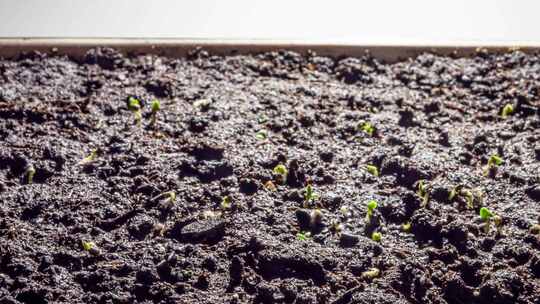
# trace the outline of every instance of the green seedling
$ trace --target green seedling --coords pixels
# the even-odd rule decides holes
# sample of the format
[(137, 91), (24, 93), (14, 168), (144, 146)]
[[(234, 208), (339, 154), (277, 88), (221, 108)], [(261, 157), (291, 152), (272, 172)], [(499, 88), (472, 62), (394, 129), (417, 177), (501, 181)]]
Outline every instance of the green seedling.
[(376, 278), (380, 275), (380, 270), (377, 268), (371, 268), (371, 269), (362, 273), (361, 277), (365, 279), (371, 279), (369, 280)]
[(368, 122), (365, 122), (360, 125), (360, 129), (365, 133), (371, 137), (373, 136), (375, 132), (375, 128), (372, 124)]
[(480, 217), (483, 221), (487, 221), (493, 217), (493, 213), (487, 208), (486, 207), (482, 207), (479, 212), (480, 216)]
[(409, 222), (405, 223), (401, 226), (401, 227), (404, 232), (410, 232), (412, 227), (412, 224)]
[(157, 115), (161, 108), (160, 102), (156, 99), (155, 98), (152, 102), (151, 107), (151, 124), (152, 126), (156, 124), (157, 120)]
[(84, 241), (82, 241), (82, 246), (85, 251), (89, 251), (96, 246), (95, 243), (88, 241), (90, 242)]
[(427, 205), (429, 201), (429, 193), (427, 190), (427, 185), (426, 185), (424, 180), (419, 180), (418, 185), (418, 189), (417, 193), (420, 198), (421, 198), (421, 206), (423, 207), (427, 206)]
[(371, 236), (371, 239), (376, 242), (380, 242), (382, 238), (382, 234), (378, 232), (373, 232)]
[(140, 125), (142, 120), (141, 103), (139, 100), (133, 97), (129, 97), (128, 100), (128, 108), (134, 115), (136, 124), (139, 125)]
[(231, 208), (231, 201), (232, 201), (230, 197), (228, 196), (224, 196), (222, 199), (220, 206), (222, 210), (223, 209), (226, 210)]
[(309, 232), (304, 231), (300, 231), (296, 236), (298, 240), (303, 241), (304, 241), (308, 240), (311, 235), (311, 233)]
[(284, 182), (285, 182), (287, 178), (288, 172), (287, 168), (283, 164), (279, 164), (275, 166), (273, 170), (273, 173), (278, 175), (279, 177), (279, 182), (283, 183)]
[(32, 184), (33, 183), (33, 179), (35, 175), (36, 171), (34, 167), (32, 165), (28, 165), (25, 172), (26, 180), (28, 184)]
[(90, 153), (89, 155), (82, 159), (79, 163), (79, 165), (84, 165), (90, 163), (96, 159), (97, 157), (97, 149), (93, 149)]
[(504, 162), (504, 161), (499, 155), (495, 154), (492, 154), (488, 160), (487, 166), (484, 172), (484, 176), (488, 176), (492, 169), (493, 169), (503, 164)]
[(100, 250), (99, 249), (94, 242), (88, 241), (81, 241), (81, 244), (83, 248), (83, 250), (88, 252), (93, 255), (98, 255), (100, 254)]
[(378, 205), (377, 201), (373, 200), (372, 200), (367, 203), (366, 221), (369, 222), (370, 222), (373, 215), (374, 211), (377, 207)]
[(494, 216), (494, 215), (488, 208), (484, 207), (481, 207), (479, 213), (480, 217), (485, 223), (484, 228), (486, 233), (488, 233), (489, 232), (490, 226), (491, 221)]
[(501, 112), (501, 117), (504, 119), (513, 114), (514, 110), (514, 108), (512, 104), (506, 104), (503, 108)]
[(304, 201), (307, 203), (315, 200), (318, 198), (318, 194), (315, 193), (311, 184), (307, 184), (304, 191)]
[(374, 165), (367, 165), (366, 168), (367, 171), (374, 176), (377, 177), (379, 176), (379, 172), (378, 168)]

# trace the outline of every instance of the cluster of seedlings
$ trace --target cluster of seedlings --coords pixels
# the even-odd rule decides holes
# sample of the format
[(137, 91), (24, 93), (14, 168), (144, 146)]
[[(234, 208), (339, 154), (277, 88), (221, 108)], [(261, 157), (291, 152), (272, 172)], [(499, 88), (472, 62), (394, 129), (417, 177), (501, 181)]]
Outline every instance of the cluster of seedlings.
[[(137, 126), (141, 126), (143, 117), (142, 113), (143, 103), (137, 98), (131, 96), (127, 98), (127, 107), (133, 114), (135, 123)], [(161, 103), (156, 99), (151, 101), (150, 125), (152, 127), (156, 126), (157, 121), (158, 113), (161, 109)]]
[[(409, 288), (413, 290), (410, 294), (408, 290), (407, 299), (414, 302), (421, 302), (411, 293), (428, 294), (422, 298), (430, 300), (431, 286), (438, 285), (437, 289), (445, 289), (433, 279), (433, 282), (429, 281), (432, 268), (419, 269), (423, 267), (417, 267), (418, 269), (413, 269), (408, 273), (409, 269), (397, 269), (392, 257), (386, 263), (384, 254), (394, 254), (393, 249), (401, 249), (392, 242), (401, 241), (422, 243), (422, 236), (432, 232), (437, 237), (448, 238), (448, 242), (446, 240), (443, 243), (450, 246), (454, 245), (453, 236), (449, 236), (455, 232), (455, 239), (463, 237), (466, 240), (466, 250), (470, 244), (476, 246), (477, 243), (467, 241), (477, 235), (486, 236), (482, 243), (490, 243), (492, 240), (503, 236), (510, 223), (514, 223), (512, 218), (506, 218), (506, 213), (498, 210), (505, 210), (489, 203), (490, 200), (486, 200), (486, 194), (497, 193), (500, 188), (495, 189), (495, 191), (484, 192), (485, 183), (493, 182), (501, 173), (510, 162), (514, 162), (515, 159), (513, 155), (506, 155), (504, 151), (508, 151), (499, 147), (497, 153), (493, 150), (483, 149), (490, 144), (480, 147), (478, 154), (476, 149), (472, 155), (467, 151), (467, 156), (470, 154), (473, 159), (472, 166), (469, 158), (466, 165), (476, 170), (474, 178), (462, 178), (457, 173), (451, 184), (445, 184), (439, 179), (441, 176), (436, 170), (441, 168), (436, 168), (433, 170), (434, 174), (427, 174), (432, 172), (424, 172), (424, 168), (416, 167), (414, 163), (419, 163), (425, 159), (419, 161), (411, 156), (412, 153), (401, 153), (410, 147), (408, 141), (419, 134), (415, 134), (416, 130), (407, 130), (410, 133), (404, 134), (399, 131), (401, 137), (391, 143), (391, 151), (407, 156), (401, 159), (407, 168), (401, 168), (402, 163), (392, 163), (388, 167), (386, 162), (388, 158), (380, 158), (378, 152), (386, 152), (387, 147), (378, 147), (379, 143), (384, 146), (387, 131), (392, 132), (393, 126), (388, 126), (383, 123), (397, 116), (392, 113), (390, 116), (383, 116), (388, 113), (380, 112), (370, 118), (360, 118), (364, 120), (358, 120), (356, 114), (346, 118), (348, 120), (352, 119), (351, 125), (347, 122), (341, 126), (341, 121), (338, 121), (338, 127), (336, 128), (329, 123), (327, 131), (326, 126), (322, 126), (318, 131), (327, 136), (322, 132), (341, 130), (340, 127), (347, 126), (344, 129), (347, 135), (350, 131), (355, 134), (352, 137), (345, 136), (347, 144), (359, 144), (361, 147), (358, 150), (364, 152), (363, 149), (368, 150), (367, 155), (375, 155), (376, 157), (360, 164), (354, 163), (352, 165), (359, 170), (359, 176), (367, 182), (365, 192), (372, 192), (367, 198), (352, 204), (345, 203), (341, 193), (347, 193), (348, 196), (354, 189), (342, 189), (358, 185), (357, 180), (348, 181), (351, 184), (339, 185), (337, 188), (338, 196), (335, 193), (324, 194), (324, 185), (328, 184), (326, 179), (329, 168), (337, 167), (337, 174), (329, 173), (333, 179), (331, 183), (335, 183), (336, 180), (343, 180), (343, 175), (350, 177), (352, 175), (342, 174), (342, 165), (350, 166), (348, 161), (343, 162), (344, 157), (343, 153), (332, 151), (332, 156), (328, 158), (321, 153), (320, 156), (320, 167), (318, 165), (299, 169), (297, 163), (293, 166), (293, 160), (289, 164), (284, 161), (280, 150), (280, 161), (285, 163), (274, 163), (267, 170), (272, 172), (265, 172), (247, 176), (236, 176), (237, 172), (245, 172), (251, 168), (242, 167), (247, 164), (238, 162), (238, 159), (228, 156), (222, 160), (227, 162), (226, 165), (235, 168), (230, 177), (213, 179), (208, 184), (208, 187), (192, 187), (201, 190), (201, 193), (195, 193), (190, 186), (198, 182), (191, 179), (191, 177), (174, 181), (179, 183), (178, 184), (165, 180), (161, 176), (154, 181), (153, 175), (139, 174), (138, 171), (133, 170), (135, 177), (138, 174), (150, 181), (147, 193), (142, 194), (144, 207), (152, 212), (151, 214), (140, 214), (133, 220), (129, 219), (128, 230), (134, 227), (138, 228), (140, 223), (141, 227), (148, 225), (154, 234), (165, 238), (158, 240), (164, 244), (176, 231), (171, 232), (176, 224), (179, 227), (184, 224), (182, 221), (186, 220), (185, 214), (189, 214), (187, 220), (193, 220), (194, 225), (189, 224), (197, 237), (193, 237), (193, 244), (191, 238), (185, 247), (181, 244), (181, 250), (186, 250), (186, 256), (191, 254), (194, 256), (212, 255), (215, 254), (215, 257), (211, 257), (209, 264), (218, 264), (219, 270), (216, 271), (220, 275), (227, 272), (227, 267), (230, 265), (229, 271), (232, 279), (234, 274), (240, 277), (238, 285), (234, 286), (227, 290), (226, 293), (236, 292), (234, 288), (242, 289), (252, 293), (268, 293), (268, 298), (272, 298), (274, 293), (279, 294), (278, 289), (266, 291), (265, 284), (271, 285), (286, 279), (290, 281), (296, 280), (304, 281), (309, 280), (310, 274), (303, 273), (304, 269), (277, 269), (282, 273), (277, 274), (277, 270), (275, 276), (273, 272), (269, 281), (262, 273), (265, 272), (262, 265), (260, 269), (253, 268), (251, 264), (264, 265), (267, 252), (270, 251), (272, 244), (265, 244), (267, 235), (257, 235), (250, 239), (245, 249), (251, 250), (249, 253), (242, 252), (238, 254), (235, 253), (225, 257), (217, 246), (207, 247), (206, 236), (215, 233), (215, 230), (219, 230), (212, 225), (224, 222), (223, 224), (228, 229), (224, 238), (219, 240), (221, 247), (226, 248), (228, 254), (239, 248), (244, 251), (244, 247), (237, 247), (237, 240), (230, 234), (231, 226), (237, 231), (238, 227), (236, 222), (229, 221), (228, 216), (239, 216), (238, 224), (245, 225), (242, 212), (245, 210), (243, 203), (246, 196), (259, 191), (259, 179), (265, 179), (261, 182), (265, 192), (260, 201), (257, 200), (260, 198), (253, 196), (252, 199), (248, 199), (246, 205), (251, 208), (255, 204), (262, 204), (253, 208), (254, 211), (264, 209), (265, 212), (255, 212), (249, 215), (259, 217), (257, 221), (254, 221), (258, 225), (268, 219), (268, 224), (272, 226), (270, 232), (271, 237), (279, 233), (279, 242), (291, 239), (294, 241), (286, 246), (291, 246), (291, 248), (301, 248), (311, 250), (310, 245), (314, 245), (319, 242), (322, 244), (338, 244), (341, 248), (320, 248), (325, 246), (313, 247), (313, 250), (326, 250), (320, 257), (325, 258), (324, 253), (327, 256), (336, 253), (337, 258), (331, 262), (337, 262), (340, 270), (351, 265), (350, 273), (368, 282), (385, 275), (385, 279), (403, 281), (404, 289)], [(165, 125), (161, 120), (164, 115), (161, 103), (157, 99), (144, 99), (136, 96), (128, 96), (126, 100), (121, 100), (125, 117), (123, 117), (128, 122), (122, 126), (124, 129), (122, 131), (140, 131), (143, 124), (146, 129), (157, 131), (158, 124), (161, 123), (165, 131)], [(242, 150), (245, 145), (275, 148), (267, 145), (270, 140), (279, 142), (282, 136), (286, 139), (281, 125), (275, 127), (272, 125), (274, 117), (270, 118), (263, 113), (256, 113), (255, 119), (261, 125), (252, 129), (253, 121), (249, 121), (250, 131), (246, 142), (246, 138), (234, 138)], [(83, 232), (85, 236), (78, 236), (75, 240), (75, 250), (79, 250), (78, 254), (83, 255), (86, 258), (90, 256), (93, 258), (104, 259), (109, 257), (102, 253), (110, 247), (106, 245), (107, 240), (101, 241), (100, 238), (91, 238), (96, 236), (93, 232)], [(16, 172), (21, 181), (26, 184), (41, 183), (41, 173), (40, 163), (37, 162), (23, 166)], [(508, 124), (512, 123), (517, 111), (519, 114), (521, 111), (520, 105), (508, 103), (498, 107), (489, 115), (489, 119), (495, 118)], [(428, 247), (431, 247), (432, 243), (436, 248), (425, 248), (423, 246), (416, 248), (414, 246), (419, 244), (412, 243), (411, 247), (421, 252), (418, 254), (415, 251), (414, 258), (403, 257), (402, 261), (406, 267), (415, 266), (411, 261), (418, 261), (418, 256), (421, 259), (425, 258), (424, 252), (438, 254), (437, 250), (446, 251), (446, 247), (439, 248), (438, 240), (428, 239)], [(274, 256), (284, 265), (302, 265), (297, 268), (310, 268), (310, 267), (303, 267), (304, 259), (309, 261), (318, 273), (319, 262), (323, 266), (321, 272), (327, 272), (326, 264), (316, 259), (311, 260), (310, 258), (298, 254), (302, 260), (299, 263), (296, 256), (292, 258), (279, 256), (279, 253), (270, 252), (273, 260)], [(95, 163), (103, 165), (98, 158), (102, 158), (104, 151), (99, 148), (96, 149), (88, 149), (77, 164), (84, 168), (93, 168)], [(201, 159), (190, 155), (180, 161), (190, 165), (195, 162), (201, 162), (201, 170), (214, 170), (213, 166), (221, 165), (221, 159), (202, 157)], [(167, 218), (166, 221), (159, 219), (157, 224), (154, 215), (159, 215), (158, 211), (171, 211), (172, 207), (182, 210), (175, 215), (174, 219)], [(216, 268), (216, 265), (206, 269), (205, 263), (202, 268), (205, 268), (203, 276), (214, 276), (214, 281), (206, 281), (207, 285), (212, 286), (213, 290), (219, 290), (215, 287), (222, 283), (223, 278), (219, 276), (219, 283), (216, 284), (216, 273), (210, 275), (209, 272), (213, 272), (210, 268)], [(424, 113), (415, 113), (423, 104), (405, 105), (413, 110), (407, 113), (413, 113), (415, 122), (423, 123)], [(208, 110), (212, 102), (211, 99), (198, 99), (191, 104), (202, 111)], [(176, 187), (188, 187), (189, 191), (184, 192), (183, 190), (178, 192), (187, 195), (185, 198), (190, 203), (180, 206), (177, 201)], [(195, 278), (189, 283), (195, 282), (198, 269), (193, 272), (187, 268), (194, 266), (194, 269), (197, 268), (196, 264), (186, 266), (186, 269), (183, 269), (184, 266), (178, 266), (184, 275), (184, 277)], [(322, 283), (338, 295), (344, 285), (333, 286), (334, 283), (343, 284), (343, 280), (338, 278), (335, 283), (330, 281)], [(265, 206), (282, 194), (284, 199), (279, 202), (274, 201), (278, 213), (270, 214)], [(373, 255), (358, 265), (352, 265), (358, 261), (358, 256), (362, 257), (360, 252), (363, 250), (373, 250)], [(525, 227), (533, 235), (540, 235), (540, 223)], [(174, 288), (191, 288), (193, 285), (198, 296), (201, 293), (197, 284), (176, 284)], [(296, 211), (296, 221), (287, 216), (280, 217), (278, 220), (274, 215), (282, 216), (279, 212), (286, 212), (288, 216), (291, 208)], [(254, 192), (243, 190), (244, 178), (256, 186)], [(298, 143), (306, 143), (302, 136), (310, 136), (309, 130), (302, 130), (296, 134), (300, 140), (295, 141)], [(218, 133), (214, 133), (214, 128), (208, 128), (207, 131), (200, 135), (208, 136), (208, 140), (215, 140), (212, 136), (223, 135)], [(254, 286), (250, 280), (254, 278), (259, 279), (251, 270), (261, 271), (261, 283)], [(342, 265), (343, 256), (338, 256), (338, 254), (354, 252), (355, 255), (351, 261), (345, 261)], [(346, 270), (343, 273), (331, 270), (328, 273), (333, 279), (341, 275), (349, 275)], [(135, 281), (148, 279), (144, 272), (139, 272), (135, 275)], [(382, 101), (380, 109), (393, 107), (393, 102)], [(468, 259), (461, 260), (458, 256), (456, 260), (462, 263), (460, 267), (467, 268)], [(205, 206), (211, 205), (200, 211), (192, 213), (193, 209), (201, 207), (197, 203), (205, 204)], [(459, 210), (461, 214), (457, 216), (445, 214), (450, 210)], [(341, 298), (333, 303), (348, 303), (354, 301)], [(320, 106), (322, 110), (320, 116), (327, 115), (324, 102)], [(439, 277), (442, 283), (451, 275), (445, 273)], [(402, 287), (401, 282), (389, 282), (388, 285), (396, 283), (396, 289)], [(311, 291), (314, 286), (299, 287), (298, 290), (303, 289)], [(350, 286), (346, 286), (345, 294), (352, 294)], [(499, 251), (506, 239), (496, 244)], [(365, 291), (369, 290), (374, 286), (368, 286), (366, 289), (364, 284), (360, 286)], [(258, 165), (266, 168), (266, 162), (256, 162)], [(122, 166), (122, 173), (133, 173)], [(480, 179), (483, 186), (476, 182), (469, 182), (470, 180)], [(293, 130), (293, 133), (296, 129), (289, 129), (293, 123), (287, 124), (287, 131)], [(315, 153), (323, 152), (313, 148), (309, 153)], [(465, 253), (470, 256), (477, 253), (475, 250)], [(451, 256), (453, 261), (455, 252), (444, 252)], [(374, 115), (378, 108), (368, 108)], [(147, 167), (142, 165), (138, 168), (133, 168), (142, 171)], [(227, 259), (234, 255), (234, 260), (229, 264)], [(160, 284), (167, 279), (155, 278)], [(317, 135), (311, 138), (316, 145), (317, 143)], [(455, 246), (460, 255), (463, 254), (458, 245)], [(443, 261), (447, 256), (441, 256), (441, 261), (448, 265), (447, 261)], [(391, 172), (399, 171), (395, 176), (389, 176)], [(478, 253), (489, 257), (490, 253), (486, 252)], [(353, 240), (356, 243), (346, 243), (344, 240)], [(150, 285), (154, 289), (158, 289), (158, 284)], [(466, 277), (464, 280), (469, 281), (477, 279)], [(168, 289), (171, 282), (163, 282), (163, 285), (167, 285)], [(252, 250), (260, 250), (257, 254), (252, 254)], [(462, 270), (451, 268), (454, 273)], [(128, 180), (128, 174), (120, 175)], [(118, 233), (124, 233), (121, 229), (115, 229)], [(261, 213), (268, 216), (266, 219), (261, 217)], [(255, 227), (256, 229), (265, 229), (269, 227)], [(400, 192), (406, 192), (403, 197), (400, 197)], [(427, 117), (432, 111), (425, 111)], [(438, 130), (436, 127), (424, 130)], [(354, 247), (354, 250), (348, 251), (345, 249)], [(329, 95), (333, 101), (335, 94)], [(409, 168), (408, 163), (410, 160), (413, 163)], [(116, 210), (109, 212), (115, 216)], [(301, 213), (304, 221), (301, 221), (299, 215)], [(209, 123), (216, 122), (212, 119), (209, 119)], [(426, 124), (431, 124), (433, 121), (426, 121)], [(316, 123), (323, 122), (323, 120), (316, 120)], [(431, 146), (426, 146), (428, 153)], [(397, 208), (392, 204), (397, 203), (399, 205)], [(487, 279), (482, 278), (482, 285)], [(261, 301), (261, 303), (273, 302), (272, 301)], [(341, 135), (334, 138), (343, 139)], [(230, 145), (224, 144), (226, 150)], [(400, 115), (403, 108), (400, 104)], [(311, 111), (309, 107), (306, 107), (306, 111)], [(442, 220), (433, 216), (441, 216)], [(183, 243), (184, 239), (176, 239)], [(247, 275), (244, 280), (240, 276)], [(375, 289), (388, 282), (378, 285)], [(292, 121), (294, 122), (294, 111), (293, 112)], [(194, 179), (200, 176), (194, 174)], [(206, 186), (206, 181), (200, 181)], [(232, 123), (234, 119), (225, 123)], [(300, 285), (314, 285), (309, 283)], [(417, 147), (422, 145), (421, 140)], [(193, 171), (198, 171), (198, 168), (194, 168)], [(192, 249), (199, 252), (190, 252)], [(215, 250), (216, 252), (209, 253), (209, 251)], [(186, 261), (186, 265), (189, 264), (191, 261)], [(434, 143), (430, 137), (429, 142)], [(335, 145), (343, 144), (341, 141)], [(302, 302), (300, 298), (296, 303)], [(456, 241), (461, 245), (461, 240)], [(403, 253), (403, 256), (408, 255), (408, 253)], [(268, 125), (262, 125), (269, 121)], [(133, 132), (127, 132), (132, 136)], [(426, 135), (420, 131), (420, 135)], [(380, 198), (388, 195), (388, 198)], [(461, 226), (457, 228), (451, 225)], [(480, 267), (482, 273), (485, 270)], [(461, 272), (469, 272), (469, 269)], [(296, 281), (290, 285), (296, 285)], [(305, 148), (300, 145), (299, 149)], [(381, 256), (379, 251), (384, 252)], [(353, 161), (357, 158), (351, 157)], [(255, 238), (260, 236), (261, 240)], [(239, 183), (240, 187), (235, 188)], [(432, 231), (441, 228), (442, 230)], [(219, 118), (218, 120), (228, 120)], [(430, 165), (430, 160), (426, 162)], [(167, 165), (163, 167), (167, 170)], [(182, 186), (172, 186), (181, 184)], [(278, 191), (287, 190), (280, 193)], [(337, 214), (332, 214), (334, 210)], [(436, 249), (432, 252), (428, 250)], [(461, 274), (457, 274), (458, 279)], [(183, 158), (184, 154), (180, 153)], [(248, 220), (254, 219), (249, 217)], [(284, 121), (288, 121), (288, 117)], [(188, 231), (189, 229), (183, 231)]]

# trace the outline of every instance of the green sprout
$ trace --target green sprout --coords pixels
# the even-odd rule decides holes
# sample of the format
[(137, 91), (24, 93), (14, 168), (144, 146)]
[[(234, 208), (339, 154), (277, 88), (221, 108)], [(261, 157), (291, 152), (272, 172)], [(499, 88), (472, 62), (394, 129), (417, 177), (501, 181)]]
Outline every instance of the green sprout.
[(255, 135), (256, 138), (260, 140), (264, 140), (267, 139), (268, 135), (266, 130), (259, 130)]
[(100, 254), (100, 250), (99, 249), (94, 242), (88, 241), (81, 241), (81, 244), (83, 248), (83, 250), (88, 252), (93, 255), (98, 255)]
[(89, 251), (92, 250), (96, 246), (94, 242), (86, 241), (82, 241), (82, 246), (85, 251)]
[(367, 207), (366, 217), (366, 221), (369, 222), (371, 221), (371, 217), (373, 216), (374, 211), (377, 207), (378, 205), (377, 201), (373, 200), (372, 200), (368, 202)]
[(309, 202), (317, 199), (318, 198), (318, 194), (315, 193), (311, 184), (307, 184), (306, 188), (305, 186), (305, 191), (304, 198), (305, 202)]
[(487, 221), (493, 217), (493, 213), (487, 208), (486, 207), (482, 207), (481, 209), (480, 207), (480, 213), (479, 211), (480, 217), (483, 221)]
[(502, 158), (496, 154), (494, 154), (489, 158), (488, 162), (488, 166), (492, 166), (495, 165), (499, 166), (500, 165), (504, 162)]
[(93, 161), (97, 158), (97, 149), (93, 149), (88, 156), (84, 157), (79, 163), (81, 165), (87, 164)]
[(156, 99), (155, 98), (152, 102), (151, 107), (151, 125), (155, 125), (157, 120), (157, 114), (159, 110), (160, 112), (161, 107), (160, 102)]
[(480, 217), (485, 223), (485, 224), (484, 228), (486, 233), (488, 233), (490, 228), (490, 223), (494, 215), (488, 208), (485, 207), (481, 207), (479, 213)]
[(35, 175), (36, 171), (34, 167), (32, 165), (28, 165), (26, 169), (25, 176), (26, 174), (26, 180), (28, 184), (32, 184), (33, 183), (33, 179)]
[(221, 209), (230, 209), (231, 207), (231, 198), (228, 196), (224, 196), (222, 199), (221, 203), (220, 205)]
[(509, 103), (504, 106), (501, 112), (501, 116), (504, 120), (506, 118), (514, 112), (514, 108), (512, 104)]
[(133, 97), (129, 97), (128, 100), (128, 109), (133, 112), (135, 119), (136, 124), (139, 125), (140, 125), (142, 120), (141, 103), (139, 100)]
[(284, 164), (279, 164), (275, 166), (273, 170), (273, 173), (278, 175), (280, 178), (280, 180), (279, 181), (283, 183), (287, 179), (288, 171)]
[(297, 239), (301, 241), (306, 241), (311, 235), (311, 233), (309, 232), (304, 231), (300, 231), (300, 232), (296, 234)]
[(382, 234), (378, 232), (373, 232), (371, 236), (371, 239), (376, 242), (380, 242), (382, 238)]
[(364, 132), (371, 137), (373, 136), (375, 131), (375, 127), (370, 123), (369, 122), (365, 122), (361, 124), (360, 125), (360, 129)]
[(365, 279), (373, 279), (379, 276), (380, 274), (380, 270), (377, 268), (371, 268), (371, 269), (362, 273), (361, 277)]
[(497, 167), (498, 166), (502, 165), (504, 162), (504, 161), (499, 155), (495, 154), (491, 155), (488, 161), (487, 166), (484, 172), (485, 177), (486, 176), (489, 175), (490, 171)]
[(374, 176), (377, 177), (379, 176), (379, 172), (378, 168), (374, 165), (367, 165), (366, 168), (367, 171)]
[(429, 193), (427, 190), (427, 186), (424, 182), (426, 181), (424, 180), (419, 180), (418, 185), (418, 189), (417, 193), (419, 197), (420, 197), (422, 201), (421, 206), (424, 207), (428, 204), (429, 198)]
[(409, 222), (405, 223), (401, 226), (401, 227), (404, 232), (410, 232), (412, 227), (412, 224)]

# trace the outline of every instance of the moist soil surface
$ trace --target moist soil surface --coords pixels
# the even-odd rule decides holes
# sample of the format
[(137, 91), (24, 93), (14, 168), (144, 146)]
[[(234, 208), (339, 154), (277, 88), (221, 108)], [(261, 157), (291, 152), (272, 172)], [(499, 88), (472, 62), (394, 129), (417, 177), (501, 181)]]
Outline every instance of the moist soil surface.
[[(80, 59), (29, 52), (14, 59), (0, 60), (0, 303), (539, 303), (540, 293), (540, 92), (540, 56), (515, 51), (503, 54), (480, 52), (467, 59), (425, 54), (395, 63), (382, 63), (371, 57), (334, 59), (283, 51), (256, 55), (214, 56), (198, 49), (182, 59), (147, 55), (124, 55), (108, 48), (96, 48)], [(153, 99), (160, 101), (160, 110), (152, 112)], [(368, 202), (375, 200), (378, 206), (368, 213)], [(479, 217), (481, 207), (487, 208), (487, 218)]]

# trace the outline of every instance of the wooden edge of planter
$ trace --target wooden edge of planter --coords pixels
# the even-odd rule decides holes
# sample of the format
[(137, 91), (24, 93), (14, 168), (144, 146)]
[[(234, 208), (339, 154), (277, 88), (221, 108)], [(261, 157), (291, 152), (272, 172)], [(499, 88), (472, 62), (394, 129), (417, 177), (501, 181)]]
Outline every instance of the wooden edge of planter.
[(394, 62), (416, 56), (424, 52), (430, 52), (442, 55), (454, 54), (455, 56), (464, 57), (475, 54), (481, 48), (493, 53), (502, 53), (518, 49), (528, 53), (540, 51), (540, 44), (527, 43), (512, 45), (482, 44), (476, 45), (466, 44), (444, 45), (401, 45), (381, 44), (363, 45), (347, 43), (323, 42), (304, 40), (297, 41), (287, 40), (228, 40), (210, 39), (206, 40), (196, 39), (182, 39), (106, 38), (0, 38), (0, 57), (13, 58), (24, 52), (35, 51), (52, 54), (68, 55), (75, 58), (81, 58), (89, 49), (100, 46), (112, 47), (124, 53), (140, 54), (144, 53), (162, 55), (173, 57), (183, 57), (196, 48), (199, 47), (215, 55), (227, 55), (257, 53), (285, 49), (302, 53), (313, 51), (319, 55), (337, 58), (342, 56), (359, 57), (368, 52), (377, 59), (389, 62)]

